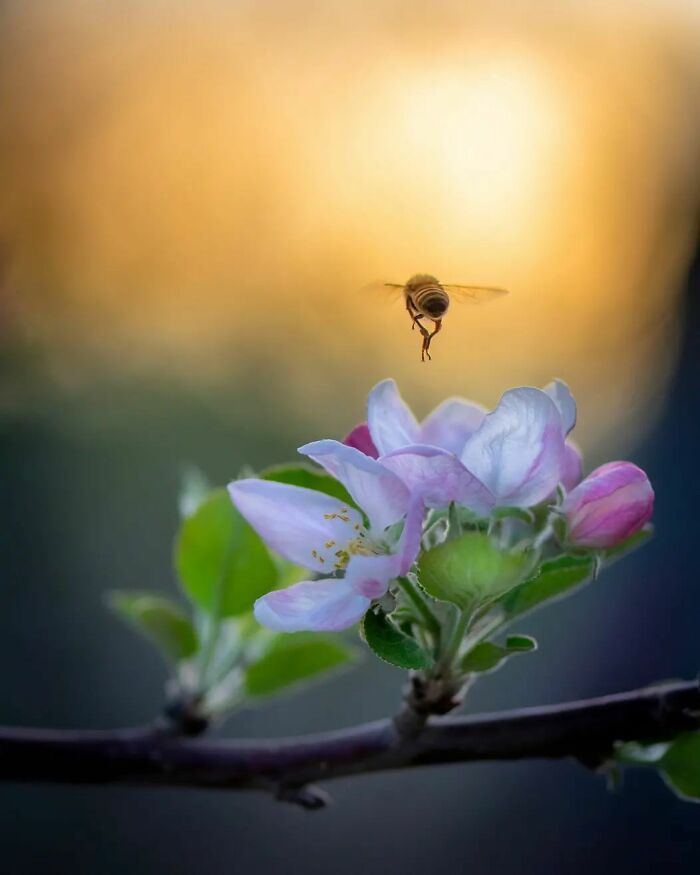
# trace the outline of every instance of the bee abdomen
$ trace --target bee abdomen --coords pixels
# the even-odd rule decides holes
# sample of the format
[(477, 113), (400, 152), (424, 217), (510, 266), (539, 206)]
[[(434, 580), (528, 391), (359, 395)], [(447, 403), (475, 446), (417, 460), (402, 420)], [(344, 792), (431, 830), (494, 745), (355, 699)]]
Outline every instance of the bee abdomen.
[(447, 311), (449, 304), (449, 296), (440, 286), (431, 284), (422, 287), (412, 294), (412, 298), (415, 306), (418, 310), (430, 318), (439, 318)]

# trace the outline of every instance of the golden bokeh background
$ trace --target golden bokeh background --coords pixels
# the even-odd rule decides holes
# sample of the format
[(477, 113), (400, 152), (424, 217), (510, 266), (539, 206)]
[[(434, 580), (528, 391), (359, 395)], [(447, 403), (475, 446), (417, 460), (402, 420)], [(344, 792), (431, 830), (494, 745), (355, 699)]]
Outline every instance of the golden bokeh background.
[[(557, 374), (570, 382), (582, 406), (580, 438), (585, 447), (628, 447), (658, 409), (677, 353), (680, 287), (696, 241), (700, 180), (700, 6), (689, 2), (395, 2), (314, 3), (310, 0), (117, 2), (7, 0), (0, 11), (0, 257), (2, 264), (2, 345), (40, 348), (57, 383), (73, 387), (109, 371), (141, 381), (167, 375), (197, 387), (259, 381), (260, 395), (292, 408), (325, 434), (337, 433), (356, 419), (370, 383), (391, 373), (420, 412), (454, 392), (492, 403), (509, 385), (541, 384)], [(455, 307), (435, 343), (433, 363), (421, 365), (418, 340), (401, 306), (361, 291), (373, 279), (404, 280), (414, 272), (431, 272), (446, 282), (504, 285), (512, 294), (485, 308)]]

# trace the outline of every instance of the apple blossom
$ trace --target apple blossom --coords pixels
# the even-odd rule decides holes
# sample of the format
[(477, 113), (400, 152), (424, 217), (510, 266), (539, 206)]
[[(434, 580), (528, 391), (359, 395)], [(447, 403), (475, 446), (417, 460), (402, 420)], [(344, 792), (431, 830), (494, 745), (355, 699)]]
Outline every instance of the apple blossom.
[[(596, 549), (614, 545), (639, 529), (652, 516), (653, 492), (644, 472), (629, 463), (612, 463), (596, 470), (581, 483), (582, 460), (580, 451), (568, 437), (576, 422), (576, 404), (566, 384), (557, 379), (543, 389), (524, 387), (507, 390), (491, 413), (471, 402), (458, 399), (446, 400), (420, 424), (402, 399), (393, 380), (383, 380), (369, 393), (367, 422), (356, 426), (343, 442), (324, 438), (299, 447), (299, 452), (321, 466), (345, 487), (353, 502), (345, 503), (323, 492), (266, 480), (242, 479), (229, 485), (230, 496), (239, 511), (273, 551), (319, 576), (267, 594), (255, 603), (257, 621), (277, 631), (339, 630), (358, 622), (373, 601), (385, 595), (393, 579), (404, 578), (421, 556), (423, 530), (432, 532), (424, 550), (433, 549), (447, 537), (459, 537), (463, 527), (459, 511), (446, 513), (451, 506), (469, 508), (481, 541), (493, 538), (477, 519), (489, 517), (495, 508), (530, 508), (543, 503), (556, 504), (559, 484), (570, 491), (556, 511), (567, 518), (569, 544)], [(546, 515), (532, 515), (517, 527), (518, 554), (534, 561), (555, 532)], [(511, 556), (508, 540), (517, 529), (500, 524), (494, 531), (493, 555)], [(464, 536), (464, 544), (475, 545), (480, 539)]]
[[(345, 628), (358, 621), (373, 599), (383, 596), (392, 579), (407, 572), (418, 554), (422, 529), (423, 503), (412, 495), (397, 476), (360, 452), (336, 442), (329, 442), (337, 445), (333, 460), (338, 476), (361, 506), (368, 520), (367, 527), (360, 511), (324, 493), (300, 487), (258, 479), (239, 480), (229, 484), (229, 493), (238, 510), (269, 546), (283, 557), (314, 572), (342, 576), (300, 582), (286, 589), (270, 593), (257, 600), (254, 611), (259, 622), (277, 631), (334, 630)], [(402, 537), (394, 544), (386, 529), (403, 520)]]

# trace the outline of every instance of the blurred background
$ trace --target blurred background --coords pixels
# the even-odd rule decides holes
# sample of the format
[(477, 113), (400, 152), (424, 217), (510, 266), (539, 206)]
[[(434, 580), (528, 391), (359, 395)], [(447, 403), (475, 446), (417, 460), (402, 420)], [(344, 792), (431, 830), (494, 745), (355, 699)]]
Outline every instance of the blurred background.
[[(540, 651), (475, 687), (469, 709), (497, 709), (595, 695), (698, 672), (700, 596), (692, 570), (700, 488), (695, 472), (700, 428), (700, 254), (700, 7), (692, 0), (641, 0), (635, 3), (540, 0), (355, 2), (296, 0), (131, 0), (127, 2), (1, 0), (0, 21), (0, 541), (4, 585), (0, 621), (0, 723), (104, 727), (147, 721), (161, 705), (163, 672), (156, 655), (106, 613), (102, 594), (112, 587), (172, 589), (170, 558), (182, 466), (196, 463), (214, 483), (225, 483), (246, 463), (257, 466), (290, 460), (300, 442), (344, 434), (362, 415), (366, 393), (376, 381), (391, 374), (420, 414), (454, 392), (492, 405), (507, 387), (565, 378), (579, 401), (578, 439), (590, 468), (607, 458), (629, 457), (647, 469), (657, 490), (656, 539), (589, 589), (519, 625), (540, 640)], [(312, 816), (258, 796), (115, 789), (0, 786), (0, 840), (7, 872), (288, 872), (412, 872), (455, 864), (474, 873), (699, 871), (699, 809), (675, 800), (653, 774), (630, 774), (619, 796), (575, 764), (525, 763), (445, 768), (350, 780), (331, 787), (337, 806)], [(387, 714), (399, 701), (402, 673), (367, 658), (362, 667), (337, 681), (232, 718), (224, 732), (248, 737), (328, 729)], [(402, 303), (362, 290), (377, 278), (400, 283), (414, 272), (431, 272), (446, 282), (504, 285), (512, 294), (486, 307), (454, 306), (433, 348), (434, 362), (423, 364)]]

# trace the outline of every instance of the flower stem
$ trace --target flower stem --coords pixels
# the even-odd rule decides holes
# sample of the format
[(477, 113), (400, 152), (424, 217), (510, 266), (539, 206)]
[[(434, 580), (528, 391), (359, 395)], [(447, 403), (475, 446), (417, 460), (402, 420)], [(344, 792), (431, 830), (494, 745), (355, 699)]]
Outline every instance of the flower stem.
[(440, 663), (448, 672), (451, 670), (459, 652), (460, 647), (467, 631), (472, 615), (471, 611), (464, 609), (460, 609), (452, 625), (445, 642), (441, 655)]
[(221, 626), (221, 618), (217, 613), (208, 617), (208, 621), (206, 629), (206, 636), (199, 654), (199, 663), (198, 667), (199, 683), (200, 693), (206, 692), (209, 678), (208, 677), (210, 667), (217, 648)]
[(437, 642), (439, 640), (441, 629), (441, 624), (433, 612), (426, 598), (422, 593), (417, 585), (407, 577), (398, 577), (397, 581), (400, 587), (417, 611), (424, 622), (425, 627), (433, 636)]

